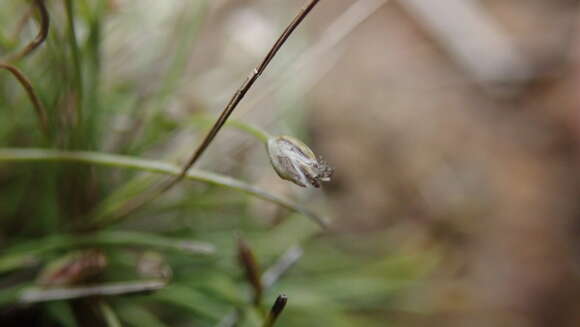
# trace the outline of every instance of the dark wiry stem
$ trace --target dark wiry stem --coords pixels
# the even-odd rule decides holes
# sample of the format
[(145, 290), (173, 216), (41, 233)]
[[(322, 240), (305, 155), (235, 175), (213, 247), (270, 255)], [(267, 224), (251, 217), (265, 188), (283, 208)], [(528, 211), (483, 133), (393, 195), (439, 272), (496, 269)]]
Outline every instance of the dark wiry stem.
[(8, 71), (15, 77), (25, 90), (33, 105), (37, 114), (42, 132), (47, 136), (49, 135), (48, 123), (48, 119), (46, 110), (38, 98), (30, 81), (25, 77), (23, 73), (14, 66), (6, 63), (0, 62), (0, 69), (4, 69)]
[(253, 69), (241, 86), (233, 95), (212, 127), (203, 140), (193, 153), (190, 159), (177, 176), (158, 188), (157, 191), (153, 191), (150, 196), (146, 196), (129, 204), (122, 209), (121, 215), (125, 216), (153, 200), (170, 189), (184, 179), (188, 172), (200, 158), (214, 139), (235, 109), (267, 67), (290, 36), (303, 20), (321, 0), (310, 0), (300, 11), (286, 28), (257, 67)]
[(269, 64), (292, 33), (316, 5), (321, 0), (310, 0), (301, 10), (283, 32), (259, 65), (249, 74), (247, 78), (241, 86), (235, 93), (228, 103), (215, 123), (202, 142), (194, 152), (190, 159), (184, 167), (180, 175), (176, 177), (174, 181), (168, 184), (167, 188), (169, 188), (184, 178), (190, 168), (198, 161), (225, 123), (242, 99), (265, 70)]
[(252, 250), (245, 240), (241, 236), (238, 240), (238, 256), (239, 262), (245, 271), (246, 277), (247, 280), (252, 287), (253, 291), (253, 302), (255, 306), (259, 306), (262, 303), (263, 289), (262, 281), (260, 275), (260, 269), (255, 256)]
[[(277, 262), (261, 275), (261, 283), (264, 288), (264, 291), (270, 288), (291, 268), (292, 268), (303, 255), (303, 250), (300, 246), (296, 245), (287, 250), (277, 261)], [(239, 319), (240, 315), (238, 310), (233, 310), (223, 318), (215, 327), (231, 327), (235, 326)]]
[(40, 29), (38, 33), (34, 39), (23, 49), (19, 52), (8, 57), (9, 58), (4, 59), (9, 62), (18, 60), (28, 55), (44, 42), (48, 34), (49, 29), (50, 21), (49, 15), (43, 0), (33, 0), (40, 14)]

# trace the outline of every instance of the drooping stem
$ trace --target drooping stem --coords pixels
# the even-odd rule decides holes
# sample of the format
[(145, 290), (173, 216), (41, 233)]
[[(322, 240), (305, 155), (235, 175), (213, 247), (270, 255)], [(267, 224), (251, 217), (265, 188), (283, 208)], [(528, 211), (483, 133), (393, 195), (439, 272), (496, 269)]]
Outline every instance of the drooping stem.
[(4, 59), (9, 62), (18, 60), (28, 55), (44, 42), (48, 34), (49, 29), (50, 21), (49, 15), (43, 0), (34, 0), (35, 6), (37, 7), (40, 14), (40, 28), (38, 33), (34, 39), (23, 49), (19, 52), (8, 57), (9, 58)]
[(45, 108), (37, 96), (33, 87), (29, 79), (18, 69), (14, 66), (7, 63), (0, 62), (0, 69), (6, 70), (12, 74), (17, 80), (25, 90), (28, 96), (34, 107), (37, 116), (39, 121), (41, 131), (45, 136), (49, 136), (48, 119), (47, 113)]
[(121, 214), (125, 216), (147, 204), (166, 192), (185, 178), (190, 170), (205, 152), (225, 123), (241, 101), (257, 80), (266, 69), (272, 60), (290, 36), (305, 18), (321, 0), (310, 0), (299, 12), (282, 33), (269, 51), (257, 67), (253, 69), (245, 80), (232, 97), (225, 107), (220, 115), (202, 141), (193, 153), (189, 160), (175, 177), (162, 184), (149, 194), (135, 200), (126, 206)]
[[(230, 119), (223, 125), (226, 127), (230, 127), (235, 128), (254, 137), (265, 144), (272, 135), (271, 135), (266, 131), (258, 127), (239, 120)], [(205, 128), (211, 127), (214, 122), (212, 117), (205, 115), (197, 115), (185, 123), (189, 125), (193, 124), (197, 124)]]
[(321, 0), (310, 0), (300, 11), (283, 32), (258, 66), (253, 70), (232, 97), (223, 110), (221, 114), (215, 122), (211, 129), (206, 135), (203, 140), (194, 152), (189, 160), (183, 168), (180, 174), (167, 185), (164, 189), (169, 189), (185, 177), (188, 171), (201, 157), (237, 106), (267, 67), (289, 37), (298, 26), (317, 4)]

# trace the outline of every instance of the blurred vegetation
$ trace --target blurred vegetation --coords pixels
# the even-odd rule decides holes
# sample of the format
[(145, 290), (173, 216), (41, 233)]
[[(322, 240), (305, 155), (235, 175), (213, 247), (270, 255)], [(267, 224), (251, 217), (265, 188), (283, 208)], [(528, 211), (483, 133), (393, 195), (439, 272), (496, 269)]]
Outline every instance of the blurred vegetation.
[[(114, 215), (124, 206), (165, 178), (162, 174), (176, 174), (176, 163), (191, 152), (199, 139), (185, 145), (175, 141), (180, 132), (195, 136), (208, 130), (209, 110), (196, 100), (182, 116), (168, 115), (165, 109), (185, 97), (182, 86), (187, 77), (191, 51), (204, 46), (198, 39), (200, 28), (206, 23), (209, 1), (187, 1), (179, 11), (178, 17), (165, 23), (170, 32), (153, 45), (144, 40), (122, 39), (124, 20), (146, 19), (120, 10), (113, 1), (66, 0), (46, 2), (51, 19), (47, 40), (30, 54), (9, 62), (30, 81), (46, 112), (48, 130), (44, 133), (29, 95), (9, 71), (0, 70), (0, 324), (24, 326), (262, 326), (278, 293), (288, 295), (288, 303), (276, 326), (386, 326), (392, 310), (418, 310), (398, 307), (395, 300), (402, 289), (410, 287), (433, 266), (437, 257), (436, 251), (404, 253), (394, 245), (398, 236), (383, 232), (354, 236), (325, 231), (305, 216), (306, 210), (285, 198), (251, 186), (253, 180), (237, 167), (226, 171), (238, 179), (198, 170), (192, 172), (190, 179), (140, 210), (125, 216)], [(4, 59), (21, 50), (37, 33), (43, 22), (35, 7), (38, 1), (4, 1), (0, 13), (0, 53)], [(281, 206), (275, 211), (257, 210), (252, 198), (256, 196)], [(239, 240), (243, 239), (254, 260), (238, 260)], [(259, 130), (239, 121), (232, 124), (253, 135), (260, 135)], [(124, 42), (133, 46), (130, 56), (113, 52)], [(304, 101), (291, 93), (284, 98), (291, 104)], [(138, 62), (141, 71), (128, 71), (123, 66), (134, 67)], [(259, 140), (254, 147), (264, 150)], [(266, 174), (275, 175), (269, 167)]]

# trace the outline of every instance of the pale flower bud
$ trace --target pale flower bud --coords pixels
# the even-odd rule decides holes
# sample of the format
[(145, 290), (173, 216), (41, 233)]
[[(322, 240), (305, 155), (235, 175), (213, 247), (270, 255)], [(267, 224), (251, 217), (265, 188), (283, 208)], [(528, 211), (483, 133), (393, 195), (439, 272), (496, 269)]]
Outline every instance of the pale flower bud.
[(269, 139), (267, 143), (267, 149), (272, 166), (281, 178), (292, 182), (300, 186), (305, 187), (311, 185), (318, 188), (321, 182), (329, 181), (334, 169), (321, 159), (316, 157), (314, 153), (302, 142), (290, 136), (276, 136)]

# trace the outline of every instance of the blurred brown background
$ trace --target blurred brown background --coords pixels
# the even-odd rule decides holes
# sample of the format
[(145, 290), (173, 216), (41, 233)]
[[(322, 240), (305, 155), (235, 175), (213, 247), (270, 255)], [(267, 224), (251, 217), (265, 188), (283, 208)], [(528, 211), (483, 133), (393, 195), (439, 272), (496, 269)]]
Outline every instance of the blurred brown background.
[[(347, 37), (343, 54), (329, 74), (322, 79), (311, 94), (314, 101), (311, 124), (318, 147), (336, 167), (337, 174), (329, 192), (342, 228), (361, 232), (385, 228), (404, 230), (400, 246), (416, 241), (418, 234), (424, 239), (414, 246), (444, 246), (446, 254), (440, 267), (427, 283), (410, 294), (408, 300), (426, 304), (432, 315), (401, 314), (401, 326), (580, 326), (578, 175), (578, 156), (580, 133), (578, 90), (580, 86), (579, 73), (578, 0), (531, 1), (399, 0), (384, 5)], [(317, 14), (331, 17), (354, 1), (334, 1), (321, 5)]]

